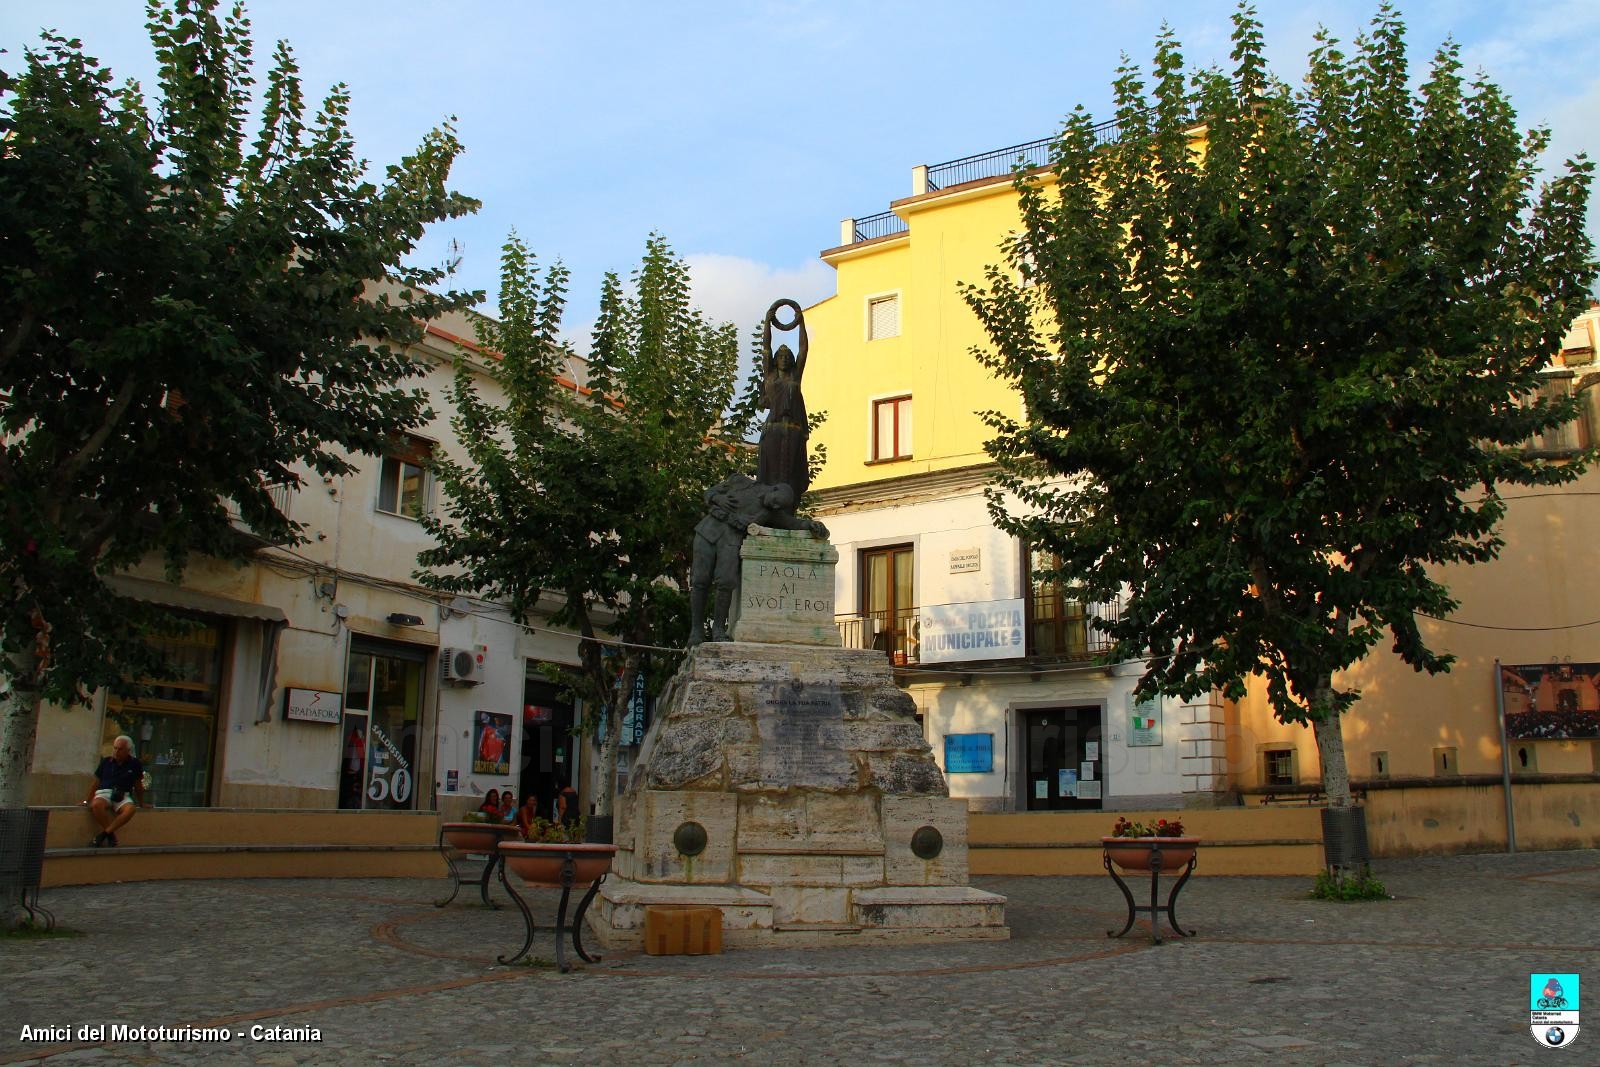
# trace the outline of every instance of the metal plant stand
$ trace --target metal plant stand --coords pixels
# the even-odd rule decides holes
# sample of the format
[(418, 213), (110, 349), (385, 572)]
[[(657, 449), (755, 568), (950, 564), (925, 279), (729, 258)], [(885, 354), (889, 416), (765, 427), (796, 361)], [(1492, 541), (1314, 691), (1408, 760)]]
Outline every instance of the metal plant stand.
[(1150, 915), (1153, 943), (1162, 944), (1159, 917), (1165, 914), (1174, 932), (1183, 937), (1195, 936), (1196, 930), (1183, 930), (1175, 916), (1175, 902), (1197, 865), (1198, 853), (1192, 854), (1176, 882), (1171, 888), (1165, 905), (1158, 904), (1160, 876), (1163, 870), (1161, 845), (1157, 844), (1150, 849), (1150, 902), (1148, 906), (1136, 905), (1130, 888), (1119, 875), (1109, 853), (1103, 851), (1103, 865), (1124, 895), (1128, 910), (1125, 926), (1120, 931), (1108, 931), (1107, 937), (1121, 937), (1131, 929), (1140, 913)]
[[(587, 962), (599, 962), (603, 957), (586, 953), (581, 940), (585, 915), (606, 877), (605, 872), (594, 880), (582, 898), (573, 917), (572, 926), (567, 926), (567, 912), (570, 895), (576, 881), (576, 864), (572, 853), (563, 856), (559, 884), (561, 891), (555, 929), (555, 951), (557, 966), (562, 974), (571, 970), (564, 953), (564, 935), (570, 933), (573, 947), (579, 957)], [(509, 882), (503, 860), (500, 869), (500, 880), (507, 893), (521, 911), (525, 922), (525, 940), (520, 949), (509, 956), (497, 957), (499, 963), (506, 964), (517, 962), (526, 957), (532, 944), (537, 927), (529, 907)]]
[(447, 898), (434, 902), (436, 907), (445, 907), (453, 901), (465, 881), (478, 880), (480, 887), (480, 896), (484, 904), (493, 909), (499, 909), (500, 905), (492, 901), (488, 894), (489, 884), (497, 867), (503, 865), (503, 861), (496, 851), (488, 852), (481, 878), (477, 879), (463, 878), (461, 870), (457, 865), (455, 855), (458, 851), (448, 844), (445, 837), (445, 830), (441, 828), (438, 841), (438, 847), (446, 862), (453, 882), (452, 891)]

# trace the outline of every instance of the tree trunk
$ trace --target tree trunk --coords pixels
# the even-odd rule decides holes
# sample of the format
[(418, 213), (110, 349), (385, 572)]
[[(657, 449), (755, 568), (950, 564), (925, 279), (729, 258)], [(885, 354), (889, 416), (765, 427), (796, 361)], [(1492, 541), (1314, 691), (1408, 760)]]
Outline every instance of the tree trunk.
[(37, 690), (25, 685), (25, 681), (33, 678), (38, 671), (33, 652), (14, 653), (10, 658), (11, 690), (0, 694), (0, 808), (24, 808), (28, 801), (30, 770), (42, 701)]
[(640, 668), (640, 658), (637, 653), (630, 652), (624, 656), (623, 668), (603, 712), (605, 719), (605, 736), (595, 774), (596, 780), (595, 816), (604, 817), (613, 815), (616, 790), (617, 759), (620, 746), (620, 731)]
[[(1352, 799), (1342, 731), (1342, 715), (1336, 711), (1329, 710), (1313, 720), (1313, 728), (1318, 747), (1324, 793), (1330, 808), (1345, 808), (1351, 806)], [(1323, 686), (1318, 695), (1324, 697), (1330, 696), (1331, 686)], [(1329, 704), (1323, 703), (1320, 707), (1327, 708)]]

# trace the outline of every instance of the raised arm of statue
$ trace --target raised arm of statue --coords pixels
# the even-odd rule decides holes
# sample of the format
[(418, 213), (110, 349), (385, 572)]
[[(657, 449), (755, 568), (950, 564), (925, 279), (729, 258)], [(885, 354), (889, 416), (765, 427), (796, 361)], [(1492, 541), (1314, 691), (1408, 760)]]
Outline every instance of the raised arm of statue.
[[(774, 356), (772, 337), (774, 329), (786, 331), (798, 328), (799, 333), (795, 377), (799, 378), (803, 375), (808, 351), (808, 336), (799, 304), (792, 299), (784, 298), (776, 301), (770, 306), (764, 319), (762, 337), (763, 373), (770, 373), (774, 367)], [(787, 307), (792, 313), (791, 319), (786, 323), (779, 320), (779, 311)]]

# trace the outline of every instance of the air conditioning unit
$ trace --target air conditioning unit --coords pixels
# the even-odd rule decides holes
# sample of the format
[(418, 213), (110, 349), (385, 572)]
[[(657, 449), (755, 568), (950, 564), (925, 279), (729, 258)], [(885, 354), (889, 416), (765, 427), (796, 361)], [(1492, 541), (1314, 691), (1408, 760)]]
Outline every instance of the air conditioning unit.
[(471, 686), (480, 684), (483, 680), (484, 668), (484, 653), (478, 649), (460, 648), (444, 648), (440, 654), (440, 677), (443, 684), (455, 686)]

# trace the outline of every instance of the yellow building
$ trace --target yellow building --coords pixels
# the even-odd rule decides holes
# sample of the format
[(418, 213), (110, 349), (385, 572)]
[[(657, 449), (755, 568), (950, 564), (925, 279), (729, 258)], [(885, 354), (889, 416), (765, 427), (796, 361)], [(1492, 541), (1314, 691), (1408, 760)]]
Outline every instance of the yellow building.
[[(994, 528), (981, 493), (993, 468), (983, 450), (986, 410), (1017, 414), (1021, 401), (971, 354), (988, 341), (959, 291), (1004, 259), (999, 242), (1021, 226), (1010, 168), (1018, 158), (1042, 165), (1048, 140), (913, 170), (912, 194), (878, 215), (843, 221), (839, 244), (821, 255), (837, 272), (836, 294), (806, 310), (813, 346), (806, 386), (810, 409), (828, 413), (812, 442), (827, 446), (828, 463), (813, 483), (816, 505), (840, 550), (837, 596), (846, 643), (885, 648), (919, 706), (930, 743), (945, 767), (952, 791), (978, 812), (1315, 802), (1319, 762), (1310, 730), (1276, 722), (1257, 689), (1236, 704), (1216, 697), (1133, 706), (1130, 694), (1141, 664), (1094, 665), (1101, 642), (1084, 618), (1118, 606), (1077, 604), (1068, 591), (1034, 582), (1025, 548)], [(1350, 673), (1365, 695), (1344, 723), (1352, 777), (1366, 799), (1374, 848), (1381, 853), (1506, 847), (1510, 808), (1522, 848), (1600, 844), (1600, 742), (1527, 739), (1502, 749), (1493, 665), (1572, 665), (1585, 673), (1584, 701), (1600, 709), (1600, 624), (1600, 576), (1588, 531), (1600, 528), (1600, 473), (1569, 486), (1512, 491), (1501, 560), (1444, 576), (1463, 605), (1450, 622), (1425, 622), (1424, 636), (1459, 659), (1448, 676), (1417, 675), (1382, 648)], [(1574, 326), (1548, 373), (1548, 389), (1592, 392), (1600, 312), (1591, 308)], [(1558, 455), (1598, 439), (1592, 416), (1529, 445)]]

